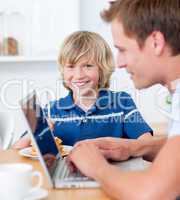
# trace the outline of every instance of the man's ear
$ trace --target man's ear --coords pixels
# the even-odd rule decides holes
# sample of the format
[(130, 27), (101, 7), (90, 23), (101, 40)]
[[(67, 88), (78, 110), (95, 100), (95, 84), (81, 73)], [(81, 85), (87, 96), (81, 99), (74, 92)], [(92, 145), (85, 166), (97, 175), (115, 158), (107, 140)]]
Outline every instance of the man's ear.
[(166, 42), (163, 34), (159, 31), (155, 31), (151, 34), (150, 38), (151, 36), (152, 47), (154, 50), (154, 54), (157, 56), (161, 55), (163, 52), (165, 48), (166, 44)]

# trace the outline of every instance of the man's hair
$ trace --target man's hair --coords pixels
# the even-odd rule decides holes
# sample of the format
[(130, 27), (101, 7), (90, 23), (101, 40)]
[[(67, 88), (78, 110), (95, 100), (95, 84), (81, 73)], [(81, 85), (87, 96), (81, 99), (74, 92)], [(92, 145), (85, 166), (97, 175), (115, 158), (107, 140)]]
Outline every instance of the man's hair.
[[(66, 64), (76, 64), (79, 60), (83, 58), (87, 59), (87, 61), (94, 62), (99, 68), (100, 78), (98, 88), (108, 88), (111, 75), (114, 70), (114, 61), (111, 49), (110, 48), (106, 41), (98, 34), (93, 32), (85, 31), (78, 31), (73, 33), (67, 37), (62, 45), (58, 61), (60, 65), (60, 70), (63, 77), (63, 69)], [(66, 85), (64, 82), (64, 86), (68, 89), (69, 89)]]
[(160, 31), (164, 36), (165, 40), (171, 49), (174, 56), (180, 53), (180, 0), (118, 0), (110, 5), (109, 9), (102, 12), (101, 15), (103, 19), (107, 22), (111, 22), (115, 19), (119, 20), (122, 24), (126, 35), (130, 37), (135, 37), (140, 46), (143, 46), (144, 42), (149, 35), (154, 31)]

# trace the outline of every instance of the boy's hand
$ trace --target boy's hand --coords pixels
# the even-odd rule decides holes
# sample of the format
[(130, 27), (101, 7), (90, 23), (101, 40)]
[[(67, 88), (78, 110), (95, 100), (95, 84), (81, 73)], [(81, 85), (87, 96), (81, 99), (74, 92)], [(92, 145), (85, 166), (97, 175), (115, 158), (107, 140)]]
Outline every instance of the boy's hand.
[(20, 149), (31, 146), (31, 139), (26, 137), (27, 138), (22, 138), (18, 141), (11, 147), (14, 149)]
[(55, 130), (54, 129), (54, 123), (49, 117), (47, 120), (51, 131)]

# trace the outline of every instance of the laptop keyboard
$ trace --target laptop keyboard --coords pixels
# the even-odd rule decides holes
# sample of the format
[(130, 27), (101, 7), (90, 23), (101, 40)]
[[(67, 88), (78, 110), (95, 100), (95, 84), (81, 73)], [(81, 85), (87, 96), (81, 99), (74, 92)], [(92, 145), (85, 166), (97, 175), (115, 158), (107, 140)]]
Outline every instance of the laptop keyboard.
[(60, 179), (62, 179), (66, 181), (82, 181), (89, 180), (89, 178), (83, 175), (82, 174), (80, 171), (75, 172), (71, 172), (69, 169), (68, 164), (66, 162), (66, 158), (65, 158), (61, 160), (57, 170), (57, 177)]

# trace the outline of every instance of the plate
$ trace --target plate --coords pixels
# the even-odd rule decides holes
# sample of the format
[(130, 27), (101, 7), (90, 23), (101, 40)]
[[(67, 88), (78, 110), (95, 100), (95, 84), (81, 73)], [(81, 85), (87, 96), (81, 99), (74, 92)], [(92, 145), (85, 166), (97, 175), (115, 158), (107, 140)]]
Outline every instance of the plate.
[(40, 188), (32, 190), (24, 200), (37, 200), (47, 197), (48, 193), (47, 190), (46, 190), (42, 188)]
[(19, 153), (22, 157), (23, 156), (33, 159), (38, 159), (38, 155), (32, 155), (32, 147), (26, 147), (28, 148), (24, 148), (20, 150), (19, 149)]
[[(32, 147), (26, 147), (28, 148), (24, 148), (20, 150), (19, 149), (19, 154), (22, 156), (27, 157), (33, 159), (38, 159), (38, 155), (32, 155), (31, 151), (32, 153)], [(65, 145), (63, 145), (63, 152), (62, 156), (67, 156), (69, 153), (73, 148), (73, 146)]]
[(67, 156), (73, 148), (73, 146), (65, 145), (63, 145), (63, 152), (62, 156)]

